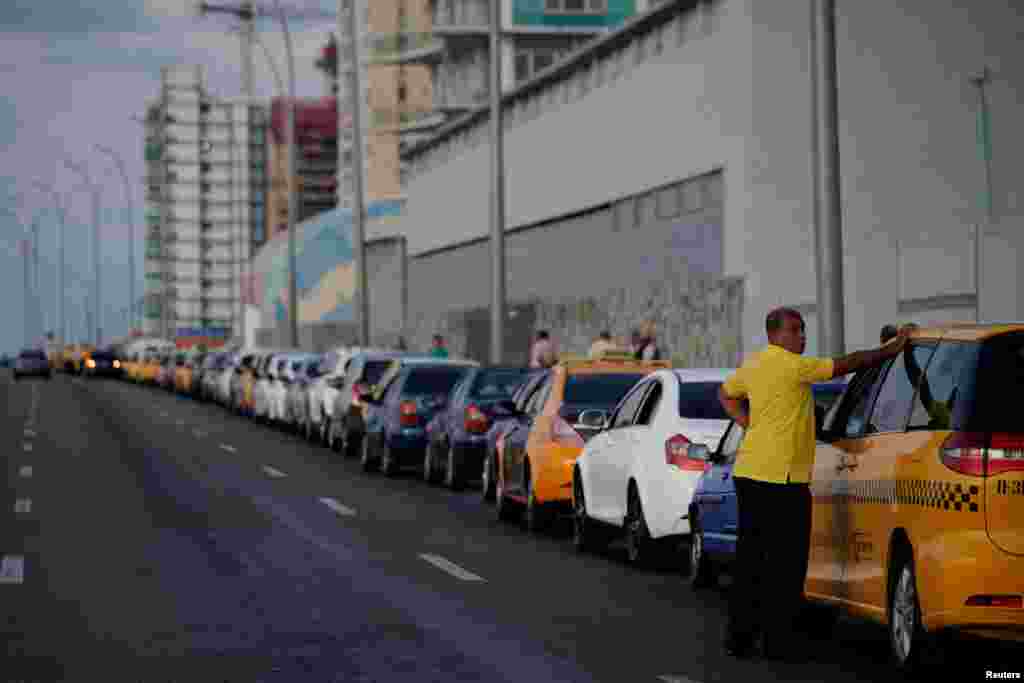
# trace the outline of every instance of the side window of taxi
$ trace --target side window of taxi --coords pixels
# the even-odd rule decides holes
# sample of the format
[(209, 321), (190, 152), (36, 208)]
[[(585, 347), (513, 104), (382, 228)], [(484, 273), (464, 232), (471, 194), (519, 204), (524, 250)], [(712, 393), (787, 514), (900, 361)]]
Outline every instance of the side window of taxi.
[(980, 348), (978, 344), (962, 342), (942, 342), (927, 367), (914, 398), (908, 429), (915, 430), (947, 430), (960, 428), (953, 421), (960, 407), (971, 400), (973, 373)]
[(649, 383), (641, 383), (633, 388), (630, 392), (621, 402), (609, 421), (610, 429), (615, 429), (630, 426), (644, 396), (650, 385)]
[(650, 425), (660, 403), (663, 391), (662, 382), (653, 379), (650, 383), (651, 387), (650, 390), (645, 397), (634, 422), (635, 425)]
[(826, 416), (824, 423), (824, 434), (831, 438), (859, 436), (863, 430), (870, 400), (874, 394), (881, 374), (878, 367), (862, 371), (853, 377), (841, 399), (837, 400)]
[(886, 374), (885, 381), (880, 390), (867, 429), (868, 433), (885, 432), (902, 432), (906, 427), (911, 408), (911, 404), (923, 369), (927, 367), (935, 348), (934, 344), (917, 344), (911, 346), (892, 361)]
[(525, 412), (531, 416), (536, 416), (541, 413), (551, 391), (552, 377), (548, 376), (543, 382), (541, 386), (537, 389), (527, 403)]

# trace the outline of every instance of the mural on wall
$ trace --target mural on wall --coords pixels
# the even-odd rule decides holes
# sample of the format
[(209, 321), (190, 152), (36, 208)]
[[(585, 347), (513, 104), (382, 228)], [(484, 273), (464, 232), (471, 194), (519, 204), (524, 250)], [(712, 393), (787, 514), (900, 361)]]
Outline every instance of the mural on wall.
[[(300, 323), (335, 322), (350, 322), (354, 320), (353, 302), (355, 287), (353, 226), (351, 209), (337, 208), (322, 213), (296, 226), (296, 281)], [(281, 325), (289, 319), (288, 300), (289, 265), (287, 232), (273, 236), (253, 259), (253, 270), (248, 282), (253, 304), (261, 309), (265, 325), (271, 320)], [(400, 200), (382, 200), (367, 203), (367, 225), (394, 222), (400, 217), (404, 202)]]

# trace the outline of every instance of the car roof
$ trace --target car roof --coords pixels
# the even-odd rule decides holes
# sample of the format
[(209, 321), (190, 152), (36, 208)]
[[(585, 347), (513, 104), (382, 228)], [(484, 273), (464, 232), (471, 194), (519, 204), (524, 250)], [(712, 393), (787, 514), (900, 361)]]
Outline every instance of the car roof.
[(983, 341), (997, 335), (1009, 332), (1024, 332), (1024, 322), (1003, 322), (983, 323), (950, 321), (933, 323), (926, 326), (919, 326), (910, 335), (912, 339), (948, 339), (958, 341)]
[(704, 382), (723, 381), (729, 377), (735, 370), (735, 368), (685, 368), (683, 369), (674, 369), (667, 371), (677, 376), (680, 381), (685, 382)]
[(400, 361), (403, 366), (443, 366), (466, 367), (473, 368), (480, 367), (480, 364), (476, 361), (465, 359), (438, 358), (429, 356), (415, 356), (407, 358), (401, 358)]

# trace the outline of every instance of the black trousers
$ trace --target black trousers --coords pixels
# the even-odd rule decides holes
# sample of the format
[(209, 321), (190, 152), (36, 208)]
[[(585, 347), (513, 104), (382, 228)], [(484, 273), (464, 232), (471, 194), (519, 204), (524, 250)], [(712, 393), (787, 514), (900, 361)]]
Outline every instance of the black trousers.
[(803, 601), (803, 588), (807, 572), (810, 543), (812, 500), (808, 484), (775, 484), (744, 478), (734, 478), (738, 509), (738, 539), (729, 604), (728, 636), (741, 641), (751, 640), (764, 633), (766, 641), (780, 642), (791, 633), (794, 619)]

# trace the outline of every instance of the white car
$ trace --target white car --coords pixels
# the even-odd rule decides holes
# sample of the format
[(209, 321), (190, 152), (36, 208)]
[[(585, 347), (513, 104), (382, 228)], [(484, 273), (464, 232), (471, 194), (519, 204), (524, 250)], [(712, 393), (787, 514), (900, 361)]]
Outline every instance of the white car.
[(579, 551), (597, 548), (617, 534), (625, 534), (628, 560), (635, 565), (648, 565), (656, 560), (660, 550), (678, 550), (680, 541), (689, 535), (688, 509), (698, 482), (706, 466), (706, 461), (688, 458), (689, 444), (705, 444), (713, 450), (730, 423), (718, 399), (718, 389), (733, 369), (665, 369), (649, 374), (630, 391), (607, 417), (600, 411), (584, 411), (578, 422), (603, 427), (587, 444), (575, 463), (573, 487), (574, 544)]
[(216, 376), (214, 380), (215, 386), (215, 398), (218, 403), (226, 407), (230, 407), (231, 395), (231, 381), (235, 374), (241, 360), (241, 353), (233, 353), (225, 365)]
[(335, 399), (344, 384), (346, 373), (350, 359), (360, 352), (377, 350), (372, 348), (354, 347), (340, 347), (325, 354), (320, 370), (322, 374), (313, 382), (307, 393), (308, 398), (306, 430), (306, 438), (326, 444), (330, 417), (333, 413)]
[(253, 388), (253, 417), (258, 420), (273, 421), (272, 411), (273, 395), (276, 391), (278, 374), (283, 372), (288, 363), (287, 355), (283, 353), (274, 353), (266, 360), (265, 368), (258, 377)]

